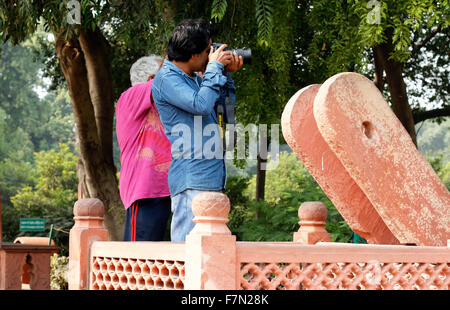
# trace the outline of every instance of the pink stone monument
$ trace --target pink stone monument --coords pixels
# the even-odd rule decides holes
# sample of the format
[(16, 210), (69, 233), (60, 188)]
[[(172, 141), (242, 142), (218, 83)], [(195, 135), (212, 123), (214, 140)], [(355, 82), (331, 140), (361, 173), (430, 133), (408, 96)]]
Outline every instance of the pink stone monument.
[(379, 91), (370, 80), (357, 73), (340, 73), (330, 78), (320, 87), (314, 100), (313, 114), (322, 137), (356, 183), (373, 205), (384, 222), (390, 230), (402, 244), (411, 244), (431, 246), (445, 246), (450, 236), (450, 194), (429, 163), (417, 149), (410, 137)]
[(335, 206), (354, 232), (363, 237), (370, 243), (381, 244), (398, 244), (398, 241), (385, 224), (374, 207), (361, 189), (355, 182), (325, 141), (318, 129), (313, 113), (314, 100), (321, 85), (315, 84), (304, 88), (299, 91), (290, 99), (285, 108), (281, 119), (284, 138)]

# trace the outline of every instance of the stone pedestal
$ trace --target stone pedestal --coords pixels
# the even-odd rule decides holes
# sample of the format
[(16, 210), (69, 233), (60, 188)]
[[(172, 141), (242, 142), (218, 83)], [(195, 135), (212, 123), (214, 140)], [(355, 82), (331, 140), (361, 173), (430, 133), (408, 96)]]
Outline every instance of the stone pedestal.
[(318, 242), (331, 242), (331, 236), (325, 229), (326, 220), (327, 216), (327, 209), (325, 205), (321, 202), (305, 202), (301, 204), (299, 209), (298, 214), (300, 220), (299, 223), (300, 227), (298, 231), (294, 233), (293, 237), (293, 241), (304, 244), (314, 244)]
[(81, 290), (89, 288), (89, 268), (90, 264), (89, 260), (91, 244), (95, 241), (108, 241), (108, 232), (103, 225), (104, 207), (102, 202), (98, 199), (94, 198), (85, 198), (77, 201), (74, 206), (74, 227), (70, 230), (69, 241), (69, 260), (68, 283), (69, 289), (74, 290)]
[(196, 290), (200, 289), (213, 290), (233, 290), (238, 288), (236, 264), (236, 236), (232, 235), (226, 224), (229, 221), (227, 217), (230, 210), (230, 203), (228, 197), (224, 194), (217, 192), (203, 192), (194, 197), (192, 209), (195, 217), (193, 221), (197, 224), (186, 238), (186, 278), (185, 289)]

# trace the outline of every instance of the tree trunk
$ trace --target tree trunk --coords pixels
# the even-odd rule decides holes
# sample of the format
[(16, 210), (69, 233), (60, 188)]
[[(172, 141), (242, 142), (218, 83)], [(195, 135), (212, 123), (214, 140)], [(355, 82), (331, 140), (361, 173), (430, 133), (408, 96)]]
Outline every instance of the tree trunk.
[(374, 82), (376, 86), (379, 90), (381, 92), (383, 92), (384, 83), (385, 81), (384, 74), (384, 70), (381, 53), (379, 53), (377, 47), (373, 47), (372, 49), (373, 53), (375, 70)]
[[(112, 127), (114, 108), (114, 104), (112, 100), (112, 80), (110, 68), (103, 68), (110, 65), (106, 59), (108, 55), (102, 46), (94, 47), (92, 39), (87, 33), (80, 35), (80, 40), (74, 39), (67, 41), (61, 38), (60, 34), (55, 34), (55, 49), (68, 86), (74, 113), (79, 141), (81, 159), (78, 166), (78, 175), (85, 198), (93, 197), (98, 198), (105, 204), (105, 225), (109, 232), (109, 240), (121, 240), (123, 228), (123, 207), (119, 194), (115, 168), (112, 162)], [(102, 42), (97, 42), (97, 45), (102, 45)], [(84, 44), (86, 51), (82, 48)]]
[[(403, 64), (399, 62), (389, 58), (394, 50), (394, 46), (392, 40), (392, 28), (388, 28), (386, 31), (386, 42), (375, 46), (374, 53), (375, 64), (380, 63), (382, 66), (386, 74), (386, 79), (391, 97), (391, 102), (393, 111), (397, 117), (406, 129), (415, 145), (417, 146), (416, 131), (415, 131), (413, 114), (409, 104), (406, 89), (406, 85), (403, 76)], [(377, 80), (377, 86), (382, 85), (378, 75)], [(379, 76), (380, 71), (377, 67), (375, 70)]]
[[(267, 164), (268, 152), (267, 132), (266, 127), (260, 125), (258, 130), (258, 146), (257, 165), (256, 188), (256, 192), (255, 201), (264, 201), (265, 197), (265, 185)], [(258, 123), (260, 124), (260, 116), (258, 116)]]
[(257, 166), (256, 187), (256, 198), (255, 196), (256, 201), (263, 201), (265, 198), (265, 187), (266, 169), (262, 169), (267, 165), (267, 159), (263, 159), (258, 153), (257, 160)]
[(91, 101), (93, 105), (94, 109), (98, 134), (102, 148), (104, 160), (110, 165), (115, 169), (112, 152), (113, 146), (113, 128), (114, 110), (113, 91), (111, 67), (109, 59), (109, 45), (107, 41), (97, 29), (95, 32), (91, 32), (81, 31), (79, 39), (80, 45), (83, 51), (88, 75), (89, 88)]

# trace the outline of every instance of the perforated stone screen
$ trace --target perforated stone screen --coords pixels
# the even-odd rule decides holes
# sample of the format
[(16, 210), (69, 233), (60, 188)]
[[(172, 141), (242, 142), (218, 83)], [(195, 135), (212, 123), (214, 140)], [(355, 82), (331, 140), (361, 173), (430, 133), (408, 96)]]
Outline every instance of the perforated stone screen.
[(433, 264), (429, 263), (386, 263), (367, 262), (363, 263), (241, 263), (241, 289), (249, 290), (274, 289), (288, 289), (292, 290), (307, 289), (387, 289), (391, 290), (400, 289), (433, 289), (448, 290), (450, 282), (450, 269), (448, 263)]
[(139, 259), (123, 258), (114, 258), (94, 256), (92, 259), (91, 278), (91, 289), (98, 290), (149, 290), (160, 289), (169, 290), (184, 289), (185, 270), (183, 261), (165, 260)]

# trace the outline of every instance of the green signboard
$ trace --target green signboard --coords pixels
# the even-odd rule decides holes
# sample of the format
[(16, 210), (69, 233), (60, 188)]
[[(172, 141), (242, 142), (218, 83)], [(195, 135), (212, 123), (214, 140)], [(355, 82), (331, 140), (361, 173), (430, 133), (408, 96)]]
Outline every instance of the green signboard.
[(45, 229), (45, 219), (43, 218), (21, 218), (20, 221), (20, 231), (44, 231)]

